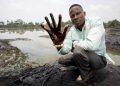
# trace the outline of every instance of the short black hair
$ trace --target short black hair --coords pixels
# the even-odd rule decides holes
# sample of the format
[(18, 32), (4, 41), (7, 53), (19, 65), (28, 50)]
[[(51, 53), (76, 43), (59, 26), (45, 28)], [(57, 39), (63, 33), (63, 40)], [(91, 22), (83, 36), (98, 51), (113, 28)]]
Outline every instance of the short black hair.
[(79, 4), (74, 4), (70, 6), (69, 10), (69, 12), (71, 8), (75, 6), (79, 6), (83, 11), (83, 7)]

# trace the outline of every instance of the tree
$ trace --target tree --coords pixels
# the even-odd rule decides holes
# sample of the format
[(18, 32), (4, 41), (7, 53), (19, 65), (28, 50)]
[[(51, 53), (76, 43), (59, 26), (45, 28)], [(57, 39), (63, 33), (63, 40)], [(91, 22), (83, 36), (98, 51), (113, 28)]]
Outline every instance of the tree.
[(104, 23), (105, 28), (120, 28), (120, 22), (119, 21), (115, 19), (116, 20), (109, 21), (106, 23)]
[(0, 28), (3, 27), (4, 27), (4, 22), (1, 21), (0, 24)]

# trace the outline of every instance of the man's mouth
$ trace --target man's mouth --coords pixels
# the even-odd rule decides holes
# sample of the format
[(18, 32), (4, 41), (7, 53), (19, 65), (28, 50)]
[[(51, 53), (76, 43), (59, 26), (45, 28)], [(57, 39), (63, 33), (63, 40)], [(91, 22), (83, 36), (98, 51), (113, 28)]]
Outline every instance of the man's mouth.
[(80, 21), (75, 21), (75, 24), (78, 25), (80, 24)]

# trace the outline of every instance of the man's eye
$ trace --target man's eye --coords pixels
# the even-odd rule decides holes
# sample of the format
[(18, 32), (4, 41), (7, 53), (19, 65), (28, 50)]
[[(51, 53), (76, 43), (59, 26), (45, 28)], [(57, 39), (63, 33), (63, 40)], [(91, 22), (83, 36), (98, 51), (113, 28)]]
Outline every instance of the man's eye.
[(77, 14), (76, 12), (76, 15), (80, 15), (81, 13), (82, 12), (78, 12)]
[(72, 18), (76, 15), (71, 15), (71, 19)]

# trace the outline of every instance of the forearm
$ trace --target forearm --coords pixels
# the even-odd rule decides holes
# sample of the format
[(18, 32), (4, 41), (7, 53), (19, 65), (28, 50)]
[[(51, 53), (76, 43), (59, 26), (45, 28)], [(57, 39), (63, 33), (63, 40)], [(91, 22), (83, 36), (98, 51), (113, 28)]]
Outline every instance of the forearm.
[(103, 34), (97, 29), (95, 28), (96, 29), (92, 29), (94, 30), (90, 32), (92, 33), (89, 33), (87, 37), (83, 40), (84, 39), (77, 40), (79, 41), (74, 41), (73, 44), (74, 48), (75, 46), (79, 46), (85, 49), (86, 50), (97, 50), (95, 49), (99, 48), (100, 42), (101, 44)]
[(72, 42), (70, 41), (65, 41), (63, 44), (59, 45), (57, 45), (55, 46), (59, 53), (60, 54), (64, 55), (65, 54), (69, 53), (71, 51), (72, 47)]
[(94, 46), (93, 48), (94, 43), (93, 45), (92, 41), (82, 40), (78, 41), (74, 41), (73, 43), (73, 47), (78, 46), (79, 46), (86, 50), (93, 50)]

